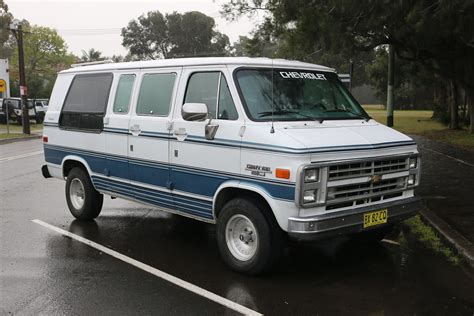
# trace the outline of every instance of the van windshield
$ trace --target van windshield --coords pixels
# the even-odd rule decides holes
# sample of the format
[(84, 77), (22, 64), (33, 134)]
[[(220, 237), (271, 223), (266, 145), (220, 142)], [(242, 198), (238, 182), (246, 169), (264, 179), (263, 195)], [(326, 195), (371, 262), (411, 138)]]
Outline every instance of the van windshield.
[(238, 87), (247, 113), (253, 121), (268, 121), (272, 120), (277, 121), (320, 120), (365, 119), (371, 118), (346, 89), (340, 81), (335, 73), (321, 72), (309, 70), (277, 69), (270, 69), (260, 68), (258, 69), (238, 69), (235, 74)]

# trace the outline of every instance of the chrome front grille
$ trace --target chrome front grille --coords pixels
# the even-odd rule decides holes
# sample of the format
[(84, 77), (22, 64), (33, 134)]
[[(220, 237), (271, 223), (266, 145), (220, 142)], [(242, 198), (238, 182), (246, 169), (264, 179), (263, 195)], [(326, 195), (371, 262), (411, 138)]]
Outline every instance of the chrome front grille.
[(341, 163), (329, 166), (326, 199), (326, 209), (329, 210), (366, 204), (383, 200), (394, 197), (401, 196), (407, 188), (407, 181), (409, 174), (409, 156), (402, 157), (393, 157), (382, 159)]
[(329, 167), (329, 174), (328, 181), (334, 180), (350, 178), (368, 175), (388, 173), (406, 170), (408, 170), (408, 157), (401, 157), (403, 158), (379, 159), (381, 160), (368, 161), (354, 162), (334, 165)]

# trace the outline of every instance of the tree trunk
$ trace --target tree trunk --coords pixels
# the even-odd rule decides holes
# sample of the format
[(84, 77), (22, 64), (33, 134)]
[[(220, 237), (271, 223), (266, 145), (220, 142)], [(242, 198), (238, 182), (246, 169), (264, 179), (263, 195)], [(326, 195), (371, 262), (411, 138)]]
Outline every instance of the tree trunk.
[(468, 105), (468, 110), (470, 119), (469, 132), (469, 133), (474, 134), (474, 91), (472, 90), (466, 90), (466, 95), (468, 96), (466, 100)]
[(458, 101), (458, 93), (457, 84), (455, 80), (451, 80), (451, 86), (450, 84), (451, 89), (450, 116), (450, 121), (449, 128), (452, 129), (459, 129), (459, 119), (458, 106), (459, 108)]

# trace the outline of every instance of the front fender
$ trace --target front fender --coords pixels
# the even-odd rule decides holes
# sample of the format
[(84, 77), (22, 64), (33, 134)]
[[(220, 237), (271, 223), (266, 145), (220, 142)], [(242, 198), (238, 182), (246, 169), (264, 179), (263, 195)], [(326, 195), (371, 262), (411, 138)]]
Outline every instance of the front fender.
[(221, 191), (227, 188), (235, 188), (245, 190), (256, 193), (263, 197), (270, 207), (274, 216), (278, 223), (281, 228), (285, 231), (287, 231), (288, 225), (288, 218), (292, 216), (297, 216), (299, 211), (294, 202), (287, 202), (279, 200), (273, 198), (269, 192), (262, 187), (256, 184), (243, 181), (230, 180), (232, 181), (227, 181), (221, 184), (217, 190), (213, 198), (213, 217), (217, 220), (216, 211), (216, 201)]

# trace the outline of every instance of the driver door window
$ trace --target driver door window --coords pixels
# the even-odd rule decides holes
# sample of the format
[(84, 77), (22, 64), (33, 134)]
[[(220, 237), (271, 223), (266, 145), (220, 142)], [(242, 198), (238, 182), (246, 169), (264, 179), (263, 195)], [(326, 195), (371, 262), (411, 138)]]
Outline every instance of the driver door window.
[(186, 91), (184, 103), (205, 103), (211, 116), (213, 119), (228, 120), (238, 120), (238, 114), (231, 96), (227, 82), (225, 78), (221, 72), (202, 72), (192, 74), (188, 82), (188, 85)]

